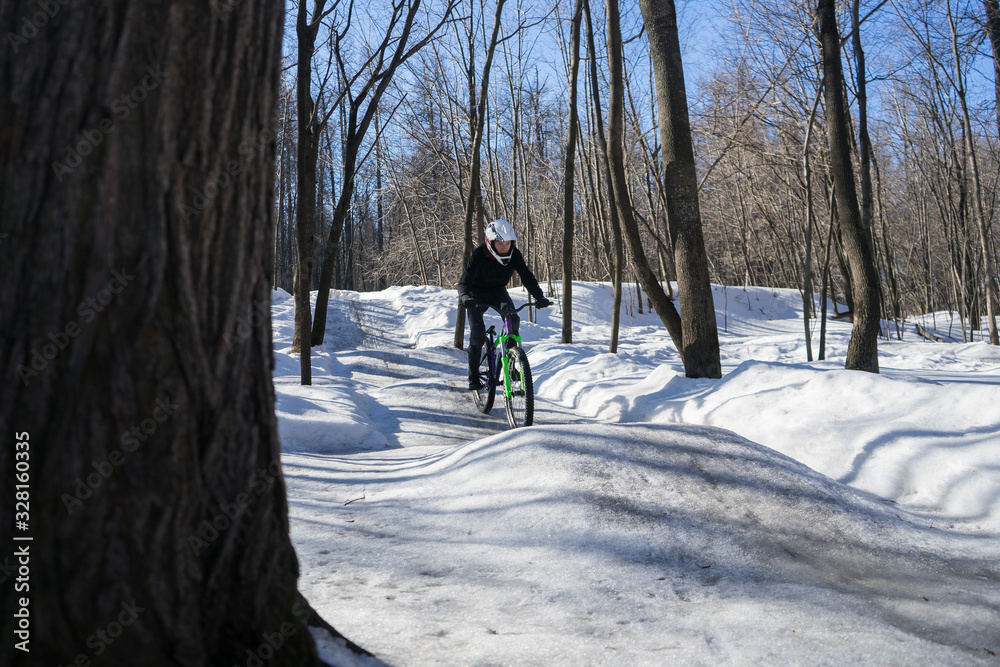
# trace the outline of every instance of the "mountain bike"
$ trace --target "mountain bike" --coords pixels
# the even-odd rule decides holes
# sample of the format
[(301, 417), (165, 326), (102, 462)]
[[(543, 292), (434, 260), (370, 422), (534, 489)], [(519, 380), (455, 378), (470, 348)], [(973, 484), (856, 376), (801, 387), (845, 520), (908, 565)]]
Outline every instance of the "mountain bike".
[(528, 302), (516, 309), (506, 309), (500, 313), (503, 319), (502, 332), (498, 336), (495, 325), (489, 327), (480, 366), (481, 389), (473, 391), (475, 404), (481, 413), (488, 414), (494, 405), (497, 389), (502, 388), (505, 404), (507, 421), (510, 428), (533, 425), (534, 400), (532, 376), (526, 353), (520, 345), (522, 338), (512, 333), (511, 315), (534, 303)]

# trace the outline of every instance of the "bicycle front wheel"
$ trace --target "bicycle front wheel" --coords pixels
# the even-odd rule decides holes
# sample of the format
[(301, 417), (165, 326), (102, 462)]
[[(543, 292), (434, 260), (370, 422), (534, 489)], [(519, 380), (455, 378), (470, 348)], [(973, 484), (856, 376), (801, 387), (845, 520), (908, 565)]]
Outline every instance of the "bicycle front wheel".
[(488, 414), (494, 405), (496, 387), (493, 381), (493, 370), (490, 363), (490, 350), (485, 346), (480, 364), (479, 370), (482, 387), (478, 390), (474, 390), (473, 395), (474, 401), (478, 410), (484, 414)]
[(506, 414), (509, 427), (514, 428), (532, 425), (534, 407), (533, 384), (531, 372), (526, 353), (521, 347), (514, 346), (507, 351), (508, 370), (510, 375), (510, 392), (505, 394)]

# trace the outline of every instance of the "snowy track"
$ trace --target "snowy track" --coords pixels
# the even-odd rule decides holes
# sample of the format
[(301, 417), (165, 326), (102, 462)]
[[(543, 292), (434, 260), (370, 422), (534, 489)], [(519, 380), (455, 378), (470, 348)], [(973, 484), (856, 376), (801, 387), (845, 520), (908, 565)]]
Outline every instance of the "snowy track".
[[(276, 384), (293, 534), (302, 569), (300, 588), (321, 614), (343, 633), (395, 666), (458, 665), (876, 664), (998, 664), (1000, 644), (1000, 416), (989, 408), (1000, 402), (1000, 355), (982, 345), (943, 347), (910, 343), (883, 346), (884, 378), (838, 371), (836, 362), (801, 364), (801, 319), (795, 321), (795, 293), (730, 291), (727, 304), (768, 295), (765, 308), (719, 315), (726, 377), (720, 381), (686, 380), (655, 317), (626, 321), (619, 355), (607, 355), (600, 289), (581, 286), (576, 305), (581, 322), (576, 346), (558, 345), (556, 312), (523, 327), (540, 400), (536, 427), (507, 431), (501, 403), (489, 417), (478, 414), (465, 388), (465, 353), (452, 347), (454, 293), (433, 288), (393, 288), (377, 294), (338, 293), (331, 303), (326, 348), (314, 350), (314, 387), (297, 386), (297, 359), (288, 355), (290, 304), (275, 302)], [(847, 340), (842, 328), (831, 331), (833, 350)]]
[[(373, 422), (380, 425), (389, 447), (454, 446), (497, 434), (507, 429), (502, 398), (498, 398), (490, 414), (484, 415), (478, 412), (466, 387), (467, 356), (465, 350), (457, 350), (448, 342), (419, 348), (402, 325), (397, 301), (370, 297), (362, 299), (331, 300), (329, 321), (336, 333), (329, 340), (325, 348), (331, 372), (348, 378), (372, 400), (368, 412)], [(563, 407), (540, 398), (536, 402), (536, 424), (580, 423), (582, 419)]]

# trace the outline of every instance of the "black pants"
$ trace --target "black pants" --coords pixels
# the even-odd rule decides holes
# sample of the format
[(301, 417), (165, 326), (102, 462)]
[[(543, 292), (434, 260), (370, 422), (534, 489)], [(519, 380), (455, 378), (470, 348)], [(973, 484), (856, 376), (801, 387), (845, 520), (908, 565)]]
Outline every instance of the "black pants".
[[(487, 307), (492, 308), (499, 313), (504, 307), (514, 310), (514, 304), (505, 288), (500, 290), (483, 293), (478, 293), (474, 296), (481, 307), (466, 310), (470, 328), (470, 343), (468, 352), (469, 376), (471, 380), (479, 377), (479, 368), (483, 346), (486, 340), (486, 328), (484, 320), (484, 313)], [(515, 313), (511, 316), (512, 333), (519, 334), (519, 316)]]

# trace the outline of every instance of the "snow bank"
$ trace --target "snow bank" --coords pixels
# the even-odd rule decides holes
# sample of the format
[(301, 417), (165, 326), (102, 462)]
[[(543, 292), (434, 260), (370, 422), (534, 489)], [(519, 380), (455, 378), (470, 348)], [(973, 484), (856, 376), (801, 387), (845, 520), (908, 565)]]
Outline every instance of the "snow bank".
[(938, 511), (948, 516), (985, 523), (990, 529), (1000, 531), (996, 492), (1000, 487), (1000, 467), (985, 462), (1000, 460), (1000, 410), (988, 410), (984, 406), (1000, 406), (1000, 386), (976, 384), (941, 385), (932, 383), (900, 381), (877, 375), (839, 370), (818, 370), (804, 366), (749, 361), (718, 382), (701, 382), (697, 395), (689, 393), (693, 382), (677, 379), (671, 369), (653, 373), (633, 390), (621, 420), (704, 424), (724, 427), (783, 453), (836, 480), (916, 509)]
[(363, 408), (370, 403), (368, 398), (352, 389), (346, 381), (312, 386), (282, 384), (276, 394), (279, 438), (283, 444), (283, 451), (300, 451), (323, 452), (382, 449), (389, 443), (378, 427)]
[[(586, 424), (523, 429), (421, 457), (379, 458), (372, 467), (347, 459), (327, 460), (324, 486), (297, 487), (293, 535), (305, 572), (323, 572), (322, 581), (307, 579), (306, 595), (338, 629), (394, 664), (623, 664), (772, 663), (782, 656), (797, 663), (862, 664), (904, 654), (928, 663), (953, 664), (976, 657), (961, 646), (1000, 649), (1000, 589), (981, 586), (974, 573), (951, 568), (935, 536), (898, 518), (895, 507), (837, 483), (772, 450), (716, 428), (692, 426)], [(302, 461), (314, 478), (324, 464), (311, 457)], [(295, 477), (300, 459), (287, 456), (286, 469)]]

